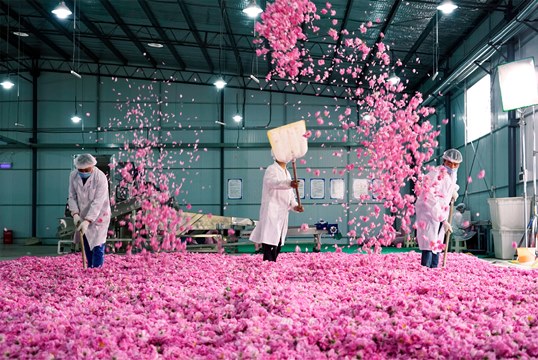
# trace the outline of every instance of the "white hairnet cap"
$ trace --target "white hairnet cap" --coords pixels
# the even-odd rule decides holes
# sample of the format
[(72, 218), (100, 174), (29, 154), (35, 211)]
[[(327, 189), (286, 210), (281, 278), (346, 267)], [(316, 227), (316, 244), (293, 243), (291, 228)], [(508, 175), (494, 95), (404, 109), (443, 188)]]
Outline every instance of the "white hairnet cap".
[(467, 206), (463, 203), (459, 203), (456, 207), (456, 209), (461, 211), (465, 211), (466, 207)]
[(95, 166), (97, 164), (97, 160), (90, 154), (82, 154), (78, 156), (74, 159), (74, 164), (77, 169), (83, 169), (87, 168), (91, 166)]
[(453, 163), (457, 163), (458, 164), (462, 162), (462, 155), (458, 150), (454, 149), (447, 149), (443, 154), (442, 158), (445, 160), (447, 160)]

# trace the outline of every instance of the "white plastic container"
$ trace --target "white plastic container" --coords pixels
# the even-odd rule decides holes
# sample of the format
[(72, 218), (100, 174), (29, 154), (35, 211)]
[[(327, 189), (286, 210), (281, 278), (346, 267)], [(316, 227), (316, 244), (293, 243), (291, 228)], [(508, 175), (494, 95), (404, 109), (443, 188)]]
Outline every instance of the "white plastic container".
[[(492, 230), (511, 230), (522, 229), (526, 227), (524, 209), (524, 197), (510, 197), (508, 198), (491, 198), (487, 199), (489, 204), (492, 226)], [(530, 215), (530, 198), (527, 201), (527, 220)]]
[(513, 241), (518, 246), (525, 232), (522, 228), (518, 230), (492, 230), (493, 239), (494, 245), (495, 258), (502, 259), (513, 259), (515, 254), (516, 250), (512, 245)]

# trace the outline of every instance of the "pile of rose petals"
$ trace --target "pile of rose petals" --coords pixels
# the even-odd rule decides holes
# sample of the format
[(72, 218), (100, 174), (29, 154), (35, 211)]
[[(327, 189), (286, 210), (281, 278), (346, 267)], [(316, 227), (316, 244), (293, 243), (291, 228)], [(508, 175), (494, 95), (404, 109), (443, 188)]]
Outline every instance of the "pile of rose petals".
[(403, 254), (371, 255), (332, 253), (307, 254), (297, 253), (282, 254), (276, 263), (262, 262), (261, 255), (236, 256), (213, 254), (165, 253), (126, 256), (106, 255), (105, 268), (82, 270), (80, 255), (42, 258), (28, 257), (0, 263), (0, 356), (7, 358), (89, 358), (142, 359), (165, 358), (173, 359), (220, 358), (277, 359), (362, 358), (538, 358), (538, 345), (535, 339), (538, 322), (538, 279), (533, 271), (499, 267), (467, 255), (449, 254), (446, 268), (432, 269), (421, 267), (419, 253), (412, 252)]

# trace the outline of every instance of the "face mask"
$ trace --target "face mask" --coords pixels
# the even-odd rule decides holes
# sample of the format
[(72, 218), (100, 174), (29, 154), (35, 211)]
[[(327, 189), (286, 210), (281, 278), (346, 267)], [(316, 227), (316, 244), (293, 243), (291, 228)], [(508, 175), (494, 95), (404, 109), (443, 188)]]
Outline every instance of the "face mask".
[(457, 175), (457, 168), (455, 169), (453, 169), (445, 165), (443, 165), (445, 168), (448, 174), (452, 176), (453, 177)]
[(82, 179), (87, 179), (91, 176), (91, 172), (78, 172), (78, 174), (81, 178)]

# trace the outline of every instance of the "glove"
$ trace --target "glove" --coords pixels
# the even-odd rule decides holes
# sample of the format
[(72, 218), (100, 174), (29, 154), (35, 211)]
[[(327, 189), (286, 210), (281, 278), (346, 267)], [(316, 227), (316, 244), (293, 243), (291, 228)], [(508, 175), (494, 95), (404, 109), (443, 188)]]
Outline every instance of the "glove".
[(445, 231), (445, 232), (449, 232), (452, 233), (453, 231), (451, 224), (446, 221), (445, 222), (444, 220), (442, 224)]
[(81, 218), (78, 214), (74, 214), (73, 217), (73, 221), (75, 226), (78, 226), (81, 220)]
[(84, 220), (77, 228), (77, 231), (82, 232), (82, 234), (85, 234), (88, 229), (88, 227), (90, 223), (88, 220)]
[(458, 192), (454, 192), (454, 194), (452, 196), (452, 201), (455, 202), (459, 196)]
[(297, 212), (304, 212), (304, 209), (302, 205), (298, 205), (293, 208), (293, 210)]

